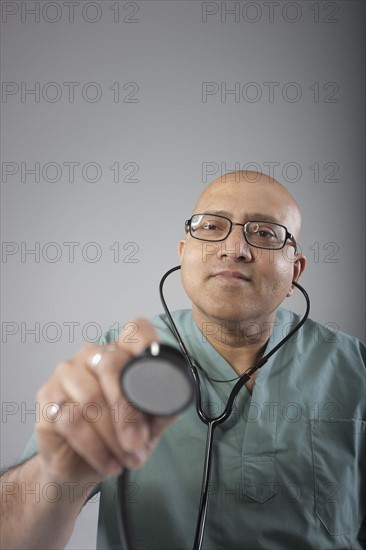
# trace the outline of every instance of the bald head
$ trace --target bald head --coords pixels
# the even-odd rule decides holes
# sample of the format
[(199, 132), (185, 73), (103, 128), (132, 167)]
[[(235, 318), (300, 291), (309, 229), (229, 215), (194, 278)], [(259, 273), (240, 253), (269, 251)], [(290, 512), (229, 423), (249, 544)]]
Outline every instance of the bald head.
[(248, 215), (254, 214), (269, 215), (287, 227), (289, 231), (298, 239), (301, 225), (301, 214), (298, 205), (290, 193), (281, 183), (265, 174), (252, 171), (241, 171), (227, 173), (209, 183), (199, 197), (194, 209), (194, 213), (217, 211), (220, 207), (220, 203), (225, 204), (225, 199), (231, 199), (231, 204), (237, 204), (238, 208), (248, 209)]

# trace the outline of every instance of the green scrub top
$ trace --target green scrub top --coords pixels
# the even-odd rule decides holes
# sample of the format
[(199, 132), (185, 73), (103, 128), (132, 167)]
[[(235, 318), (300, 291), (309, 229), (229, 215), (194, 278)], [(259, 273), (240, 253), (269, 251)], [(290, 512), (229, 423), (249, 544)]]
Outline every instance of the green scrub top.
[[(365, 480), (360, 478), (366, 471), (366, 402), (365, 347), (356, 339), (309, 320), (258, 372), (252, 394), (244, 387), (237, 397), (232, 418), (216, 428), (207, 522), (203, 545), (204, 550), (253, 549), (358, 549), (366, 546)], [(192, 548), (198, 511), (207, 428), (199, 419), (193, 404), (168, 430), (144, 467), (130, 474), (127, 495), (117, 495), (115, 478), (102, 483), (98, 529), (98, 549), (121, 549), (116, 519), (116, 499), (125, 498), (139, 550), (180, 550)], [(234, 370), (210, 344), (194, 322), (190, 309), (172, 313), (189, 353), (213, 379), (229, 380), (236, 376)], [(230, 392), (237, 381), (218, 383), (201, 376), (204, 409), (215, 417), (224, 410)], [(281, 308), (277, 312), (276, 319), (266, 353), (276, 345), (300, 319), (296, 314)], [(163, 342), (178, 345), (163, 314), (153, 320)], [(104, 343), (116, 336), (110, 332)]]

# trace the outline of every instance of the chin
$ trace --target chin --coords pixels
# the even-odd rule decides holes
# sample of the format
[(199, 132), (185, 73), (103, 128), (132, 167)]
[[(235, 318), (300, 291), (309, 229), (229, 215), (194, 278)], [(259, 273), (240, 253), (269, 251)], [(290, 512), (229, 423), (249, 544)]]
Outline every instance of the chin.
[(248, 321), (258, 316), (258, 311), (252, 311), (250, 307), (238, 307), (238, 303), (237, 300), (235, 304), (226, 303), (225, 306), (218, 306), (216, 303), (216, 306), (208, 309), (204, 312), (206, 318), (209, 318), (219, 323), (222, 322), (235, 323), (235, 324), (243, 322)]

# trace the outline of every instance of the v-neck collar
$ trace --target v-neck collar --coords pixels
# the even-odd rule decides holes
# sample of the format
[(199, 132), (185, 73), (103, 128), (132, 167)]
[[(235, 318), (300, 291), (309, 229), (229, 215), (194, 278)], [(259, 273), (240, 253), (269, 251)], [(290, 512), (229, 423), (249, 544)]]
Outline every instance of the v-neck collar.
[[(228, 362), (210, 343), (198, 327), (193, 319), (191, 310), (184, 310), (185, 329), (182, 338), (189, 353), (199, 364), (206, 372), (209, 378), (202, 376), (206, 387), (211, 386), (223, 401), (226, 402), (239, 377), (233, 368)], [(270, 352), (281, 340), (285, 336), (284, 327), (289, 327), (293, 321), (293, 313), (282, 308), (278, 308), (275, 319), (272, 333), (266, 346), (263, 356)], [(284, 347), (274, 354), (263, 367), (258, 370), (253, 389), (252, 396), (245, 388), (240, 394), (246, 394), (250, 398), (254, 399), (259, 388), (266, 383), (272, 369), (274, 363), (280, 363), (276, 360), (285, 352), (286, 344)], [(230, 380), (234, 378), (235, 380), (224, 382), (214, 382), (210, 379), (226, 380)]]

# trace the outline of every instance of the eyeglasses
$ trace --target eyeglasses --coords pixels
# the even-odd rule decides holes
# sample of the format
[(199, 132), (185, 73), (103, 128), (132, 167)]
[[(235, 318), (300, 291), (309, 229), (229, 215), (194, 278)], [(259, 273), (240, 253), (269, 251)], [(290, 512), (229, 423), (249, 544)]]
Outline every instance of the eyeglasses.
[(284, 247), (288, 238), (296, 249), (297, 245), (295, 239), (291, 233), (289, 233), (286, 227), (280, 224), (264, 221), (249, 221), (244, 224), (236, 223), (225, 217), (220, 215), (212, 215), (208, 213), (194, 214), (190, 219), (185, 221), (186, 232), (189, 232), (192, 237), (199, 240), (216, 242), (223, 241), (229, 236), (234, 226), (242, 226), (245, 239), (248, 244), (256, 248), (278, 250)]

